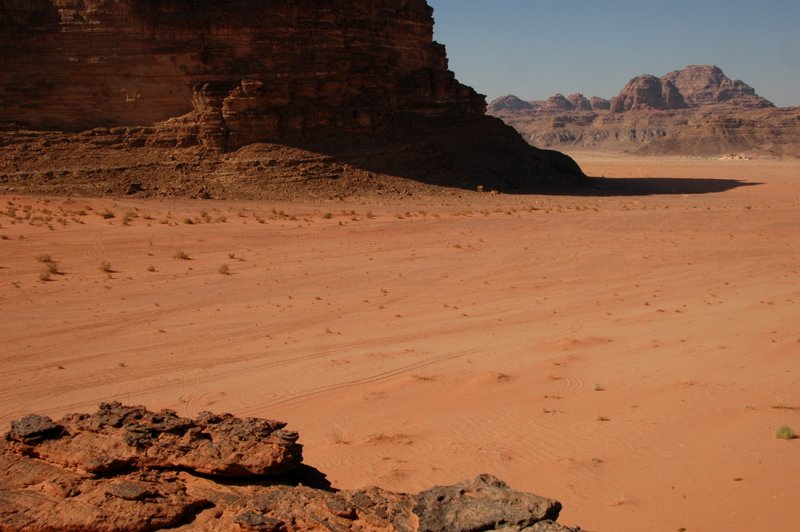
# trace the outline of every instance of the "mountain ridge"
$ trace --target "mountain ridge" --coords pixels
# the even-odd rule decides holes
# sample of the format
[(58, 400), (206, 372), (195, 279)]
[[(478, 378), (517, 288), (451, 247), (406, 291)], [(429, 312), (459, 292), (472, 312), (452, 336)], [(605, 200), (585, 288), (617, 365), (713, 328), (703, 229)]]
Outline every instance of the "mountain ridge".
[(635, 76), (610, 100), (594, 96), (588, 99), (580, 93), (564, 97), (561, 93), (539, 101), (525, 101), (511, 94), (497, 99), (488, 104), (488, 113), (499, 118), (519, 131), (528, 142), (537, 146), (556, 149), (594, 149), (652, 155), (718, 156), (733, 153), (739, 153), (753, 156), (800, 157), (800, 108), (779, 108), (742, 81), (729, 79), (717, 65), (691, 65), (658, 77), (648, 74)]

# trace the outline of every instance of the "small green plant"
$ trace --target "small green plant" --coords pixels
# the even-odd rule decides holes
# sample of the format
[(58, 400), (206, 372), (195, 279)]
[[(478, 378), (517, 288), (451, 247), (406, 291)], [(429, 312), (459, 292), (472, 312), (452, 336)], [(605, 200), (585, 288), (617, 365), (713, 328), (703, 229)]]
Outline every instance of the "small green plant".
[(595, 383), (593, 386), (593, 390), (596, 391), (605, 391), (605, 388), (600, 384), (599, 383)]
[(102, 218), (105, 219), (111, 219), (115, 218), (116, 214), (108, 209), (105, 209), (101, 214)]
[(230, 273), (229, 266), (226, 264), (221, 264), (218, 268), (218, 272), (223, 275), (229, 275)]
[(797, 437), (795, 433), (791, 427), (785, 425), (779, 427), (776, 431), (776, 437), (780, 439), (791, 440)]
[(179, 251), (175, 253), (174, 258), (180, 260), (189, 260), (189, 255), (183, 251)]
[(149, 265), (147, 269), (148, 272), (155, 272), (156, 270), (156, 269), (154, 265)]
[(100, 271), (107, 273), (111, 273), (113, 271), (110, 262), (106, 260), (103, 260), (98, 267)]
[(235, 253), (233, 252), (229, 252), (228, 255), (229, 258), (231, 259), (235, 259)]

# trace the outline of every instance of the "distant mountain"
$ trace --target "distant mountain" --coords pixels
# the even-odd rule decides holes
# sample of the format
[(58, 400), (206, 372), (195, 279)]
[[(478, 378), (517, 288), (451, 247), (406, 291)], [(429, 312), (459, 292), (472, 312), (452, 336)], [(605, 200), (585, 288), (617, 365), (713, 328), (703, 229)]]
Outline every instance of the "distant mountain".
[(689, 107), (699, 107), (713, 104), (728, 103), (751, 108), (764, 108), (775, 107), (773, 103), (756, 94), (753, 88), (741, 81), (728, 78), (719, 67), (712, 65), (695, 65), (663, 75), (661, 79), (670, 83), (678, 90)]
[(776, 156), (800, 156), (800, 108), (776, 108), (773, 103), (759, 95), (746, 83), (728, 78), (719, 67), (712, 65), (692, 65), (658, 77), (647, 74), (633, 77), (611, 101), (595, 96), (588, 99), (579, 93), (564, 97), (560, 92), (543, 101), (524, 101), (513, 95), (498, 98), (489, 104), (488, 111), (517, 129), (530, 143), (542, 147), (563, 149), (578, 148), (633, 152), (644, 154), (664, 154), (713, 156), (732, 152)]

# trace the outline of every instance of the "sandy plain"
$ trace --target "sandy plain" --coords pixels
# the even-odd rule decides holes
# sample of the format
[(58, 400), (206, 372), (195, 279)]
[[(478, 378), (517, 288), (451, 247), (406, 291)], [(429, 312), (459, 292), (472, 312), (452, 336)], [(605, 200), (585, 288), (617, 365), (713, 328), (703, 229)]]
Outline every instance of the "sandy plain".
[[(800, 432), (800, 161), (721, 161), (672, 158), (645, 159), (575, 153), (586, 173), (607, 178), (583, 195), (514, 196), (471, 193), (397, 203), (272, 204), (264, 202), (0, 197), (0, 426), (32, 411), (57, 417), (69, 411), (92, 411), (100, 400), (119, 400), (193, 416), (203, 409), (282, 419), (301, 434), (306, 462), (324, 472), (337, 487), (355, 488), (371, 484), (405, 492), (490, 472), (517, 488), (558, 499), (565, 505), (560, 522), (593, 530), (793, 530), (800, 496), (800, 440), (776, 439), (775, 430), (785, 424)], [(57, 261), (57, 272), (40, 281), (43, 253)]]

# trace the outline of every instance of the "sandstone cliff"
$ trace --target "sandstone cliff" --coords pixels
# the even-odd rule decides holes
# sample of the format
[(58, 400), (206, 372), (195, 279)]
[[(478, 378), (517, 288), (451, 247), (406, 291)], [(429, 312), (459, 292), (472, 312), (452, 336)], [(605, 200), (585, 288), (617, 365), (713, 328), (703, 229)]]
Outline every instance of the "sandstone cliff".
[(657, 155), (664, 154), (702, 156), (717, 156), (730, 153), (738, 153), (756, 156), (787, 157), (800, 156), (800, 108), (777, 108), (744, 82), (731, 80), (718, 67), (709, 65), (694, 65), (659, 77), (645, 75), (634, 77), (610, 102), (596, 97), (590, 99), (590, 111), (582, 104), (561, 105), (557, 108), (544, 102), (523, 102), (513, 107), (502, 104), (511, 97), (499, 99), (489, 105), (489, 112), (516, 128), (531, 144), (560, 149), (595, 149)]
[[(307, 144), (347, 136), (369, 136), (406, 131), (410, 136), (423, 135), (428, 128), (459, 127), (481, 132), (488, 149), (511, 150), (527, 174), (497, 167), (498, 180), (527, 185), (541, 177), (556, 181), (581, 174), (573, 162), (560, 156), (521, 148), (485, 115), (485, 99), (459, 82), (448, 68), (444, 47), (433, 41), (433, 12), (424, 0), (272, 0), (203, 0), (3, 0), (0, 9), (0, 123), (3, 134), (0, 146), (27, 145), (26, 159), (40, 157), (43, 148), (68, 144), (70, 153), (85, 146), (105, 150), (117, 169), (131, 166), (119, 150), (139, 150), (142, 160), (150, 157), (140, 149), (202, 149), (206, 157), (192, 156), (189, 160), (197, 162), (256, 143), (274, 143), (308, 149)], [(59, 159), (57, 150), (44, 150), (46, 164), (0, 168), (0, 182), (42, 183), (38, 172), (55, 172), (57, 181), (90, 181), (72, 171), (77, 161)], [(186, 177), (186, 171), (169, 175), (169, 179)], [(108, 168), (91, 167), (86, 170), (108, 172)], [(381, 173), (381, 165), (365, 170)], [(454, 167), (451, 178), (463, 169)], [(47, 135), (30, 134), (47, 130)]]
[(117, 403), (102, 404), (95, 414), (71, 414), (56, 422), (44, 416), (31, 415), (14, 422), (0, 445), (0, 531), (78, 530), (91, 531), (139, 531), (163, 529), (287, 531), (302, 530), (389, 530), (406, 531), (495, 530), (537, 532), (571, 532), (555, 522), (562, 507), (559, 502), (514, 490), (488, 474), (451, 486), (435, 487), (414, 495), (393, 493), (375, 487), (354, 491), (332, 489), (321, 473), (302, 464), (297, 434), (286, 430), (281, 422), (201, 413), (197, 419), (181, 418), (171, 411), (152, 412), (140, 407), (127, 407)]

